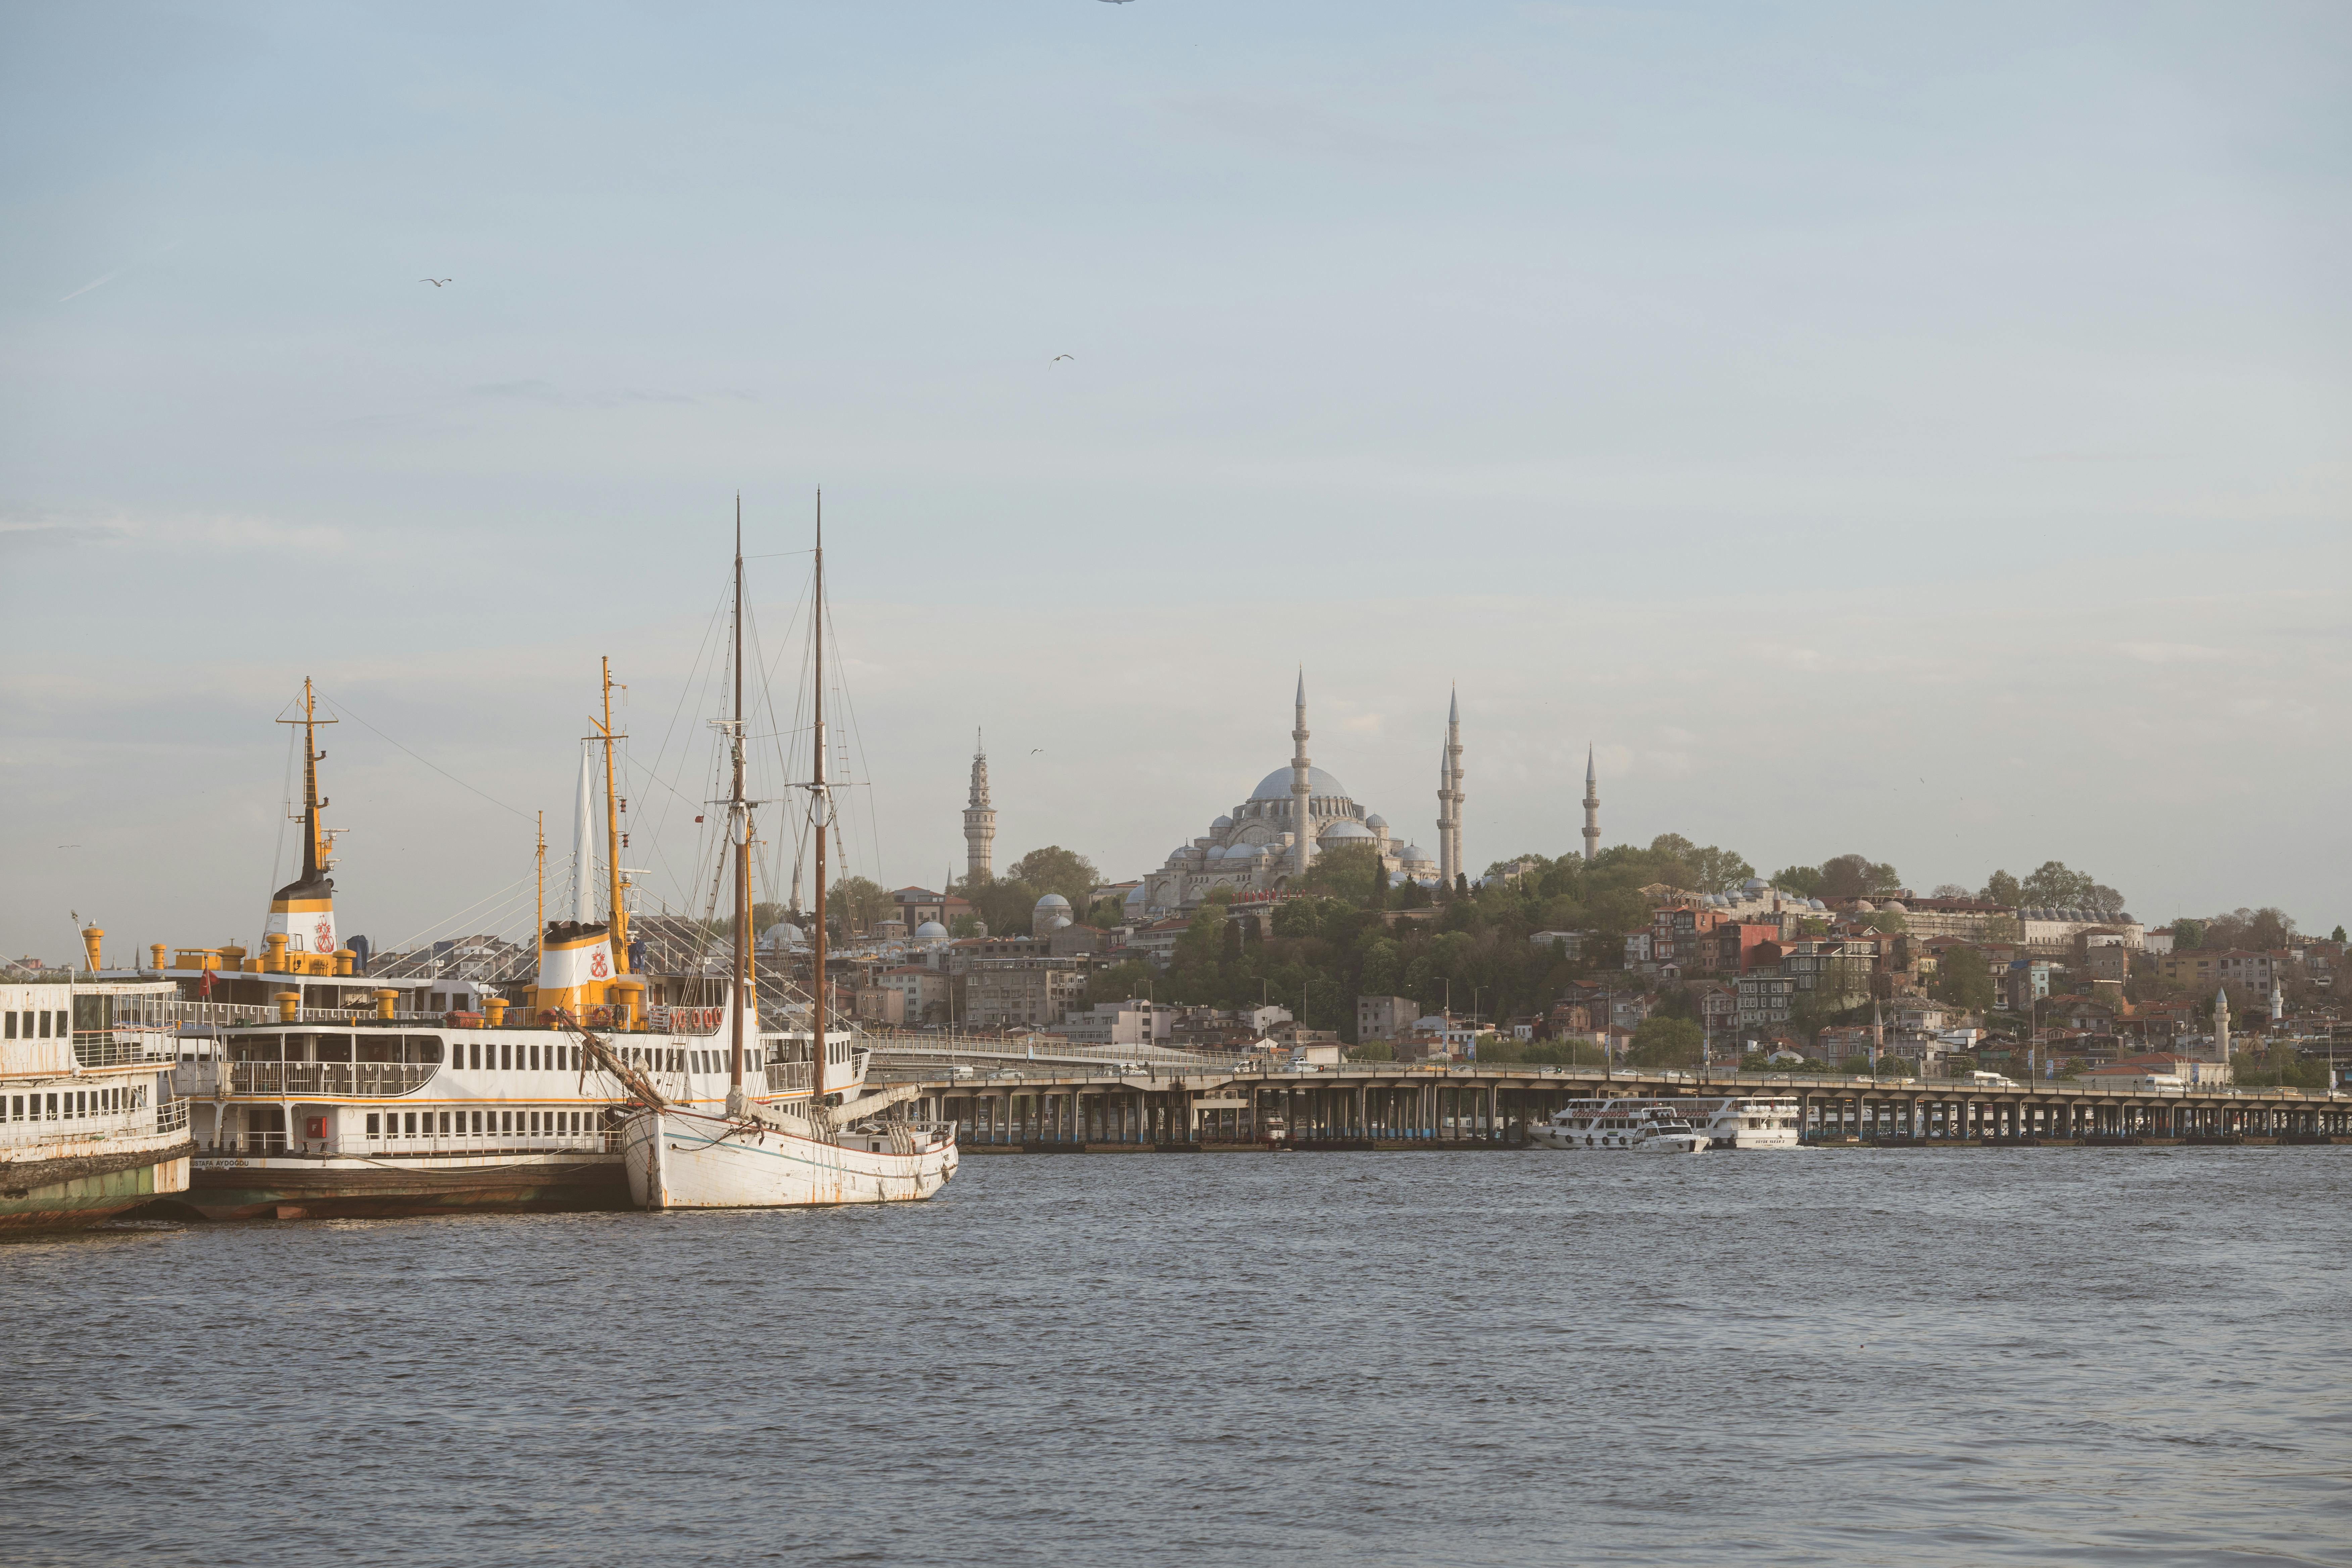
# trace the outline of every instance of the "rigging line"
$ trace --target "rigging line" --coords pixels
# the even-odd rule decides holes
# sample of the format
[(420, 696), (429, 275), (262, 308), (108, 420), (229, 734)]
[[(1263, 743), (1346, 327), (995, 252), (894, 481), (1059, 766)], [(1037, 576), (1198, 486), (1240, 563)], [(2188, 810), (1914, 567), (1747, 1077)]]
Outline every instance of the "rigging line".
[[(719, 600), (713, 606), (693, 659), (679, 689), (679, 694), (655, 759), (647, 771), (647, 777), (657, 779), (688, 698), (695, 692), (697, 674), (704, 670), (727, 600), (727, 591), (723, 586)], [(652, 828), (657, 837), (665, 829), (667, 822), (667, 802)], [(686, 883), (677, 884), (683, 903)], [(686, 746), (681, 743), (681, 768), (685, 762)], [(674, 786), (664, 785), (678, 795)]]
[(282, 789), (282, 803), (269, 887), (270, 896), (274, 900), (277, 889), (283, 885), (279, 879), (287, 824), (290, 817), (291, 797), (294, 772), (294, 754), (298, 740), (294, 727), (289, 726), (288, 732), (288, 749)]
[(415, 942), (447, 926), (455, 925), (491, 900), (504, 899), (532, 880), (535, 875), (535, 868), (533, 872), (528, 872), (516, 882), (494, 890), (474, 903), (436, 920), (394, 945), (390, 951), (394, 952), (404, 952)]
[(429, 761), (378, 729), (350, 708), (346, 702), (320, 691), (318, 695), (327, 700), (338, 717), (348, 718), (366, 728), (376, 736), (437, 773), (490, 803), (528, 821), (535, 820), (531, 815), (499, 800)]
[[(845, 683), (837, 683), (843, 707), (846, 710), (860, 764), (859, 773), (870, 775), (869, 761), (864, 744), (856, 710), (846, 690)], [(872, 803), (866, 814), (869, 839), (874, 850), (874, 868), (879, 872), (882, 859), (879, 835), (878, 798), (869, 797)], [(837, 633), (833, 639), (836, 658), (836, 668), (846, 669), (846, 660), (841, 652)]]

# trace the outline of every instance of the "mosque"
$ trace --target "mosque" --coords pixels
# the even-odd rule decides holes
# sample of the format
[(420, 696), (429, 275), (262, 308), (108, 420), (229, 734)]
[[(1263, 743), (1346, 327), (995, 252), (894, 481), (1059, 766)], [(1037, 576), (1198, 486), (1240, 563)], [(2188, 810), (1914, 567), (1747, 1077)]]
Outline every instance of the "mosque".
[(1147, 873), (1127, 900), (1129, 914), (1142, 917), (1194, 907), (1215, 887), (1228, 887), (1237, 894), (1278, 890), (1310, 868), (1316, 856), (1349, 844), (1372, 849), (1393, 886), (1410, 880), (1430, 887), (1450, 884), (1468, 868), (1462, 847), (1464, 783), (1458, 698), (1450, 706), (1440, 767), (1436, 854), (1392, 834), (1385, 819), (1354, 800), (1339, 779), (1312, 764), (1306, 747), (1309, 735), (1302, 672), (1296, 698), (1293, 756), (1288, 765), (1268, 773), (1245, 799), (1211, 822), (1205, 834), (1173, 850), (1161, 867)]
[[(1469, 868), (1462, 845), (1465, 771), (1457, 696), (1450, 703), (1440, 762), (1436, 853), (1392, 835), (1386, 820), (1352, 799), (1341, 781), (1310, 763), (1303, 670), (1295, 699), (1294, 752), (1289, 763), (1265, 774), (1245, 800), (1212, 820), (1205, 834), (1171, 851), (1162, 866), (1145, 874), (1126, 897), (1125, 913), (1133, 920), (1151, 918), (1197, 906), (1213, 888), (1229, 887), (1236, 895), (1280, 890), (1311, 867), (1315, 856), (1351, 843), (1370, 847), (1393, 887), (1410, 880), (1430, 889), (1452, 884)], [(982, 882), (992, 875), (995, 822), (983, 746), (975, 752), (964, 823), (969, 876)], [(1598, 785), (1589, 756), (1584, 806), (1585, 858), (1598, 853)], [(1067, 906), (1049, 911), (1041, 901), (1036, 919), (1068, 924)]]

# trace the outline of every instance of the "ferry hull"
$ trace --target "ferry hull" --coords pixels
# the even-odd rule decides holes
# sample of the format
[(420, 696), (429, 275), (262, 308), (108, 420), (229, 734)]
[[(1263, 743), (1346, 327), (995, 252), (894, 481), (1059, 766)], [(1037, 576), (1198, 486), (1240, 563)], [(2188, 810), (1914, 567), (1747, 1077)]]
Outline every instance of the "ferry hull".
[(754, 1128), (704, 1116), (647, 1110), (624, 1125), (622, 1139), (631, 1202), (646, 1209), (827, 1206), (919, 1201), (937, 1194), (958, 1167), (958, 1152), (953, 1141), (911, 1154), (871, 1148), (872, 1140), (852, 1134), (837, 1144), (771, 1127)]
[(102, 1222), (154, 1199), (182, 1193), (189, 1186), (192, 1145), (184, 1142), (173, 1148), (109, 1157), (58, 1159), (0, 1167), (0, 1236), (84, 1228)]
[(183, 1200), (211, 1219), (394, 1217), (479, 1212), (619, 1210), (628, 1206), (627, 1184), (618, 1155), (552, 1152), (488, 1162), (388, 1168), (375, 1162), (282, 1158), (207, 1158), (197, 1164)]

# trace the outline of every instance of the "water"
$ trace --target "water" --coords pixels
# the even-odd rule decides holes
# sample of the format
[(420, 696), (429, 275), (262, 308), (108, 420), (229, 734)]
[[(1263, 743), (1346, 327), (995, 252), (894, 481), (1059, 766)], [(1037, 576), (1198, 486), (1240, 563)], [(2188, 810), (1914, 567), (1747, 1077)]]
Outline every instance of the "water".
[(941, 1199), (888, 1211), (530, 1216), (191, 1226), (0, 1247), (5, 1417), (0, 1559), (13, 1564), (440, 1563), (1334, 1563), (2242, 1562), (2352, 1563), (2345, 1238), (2352, 1149), (2213, 1149), (1706, 1155), (1391, 1154), (972, 1157)]

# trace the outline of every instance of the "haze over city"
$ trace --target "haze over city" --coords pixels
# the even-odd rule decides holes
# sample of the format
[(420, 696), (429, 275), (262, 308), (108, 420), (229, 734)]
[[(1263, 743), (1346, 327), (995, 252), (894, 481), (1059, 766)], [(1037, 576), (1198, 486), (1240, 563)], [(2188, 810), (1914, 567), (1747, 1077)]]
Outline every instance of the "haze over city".
[[(635, 734), (698, 734), (708, 691), (688, 686), (721, 592), (739, 491), (762, 625), (781, 637), (800, 588), (818, 485), (858, 747), (850, 870), (894, 886), (955, 868), (973, 729), (988, 733), (1001, 861), (1052, 843), (1136, 877), (1287, 758), (1292, 685), (1305, 667), (1317, 762), (1405, 835), (1429, 841), (1448, 691), (1461, 692), (1469, 867), (1575, 844), (1586, 747), (1596, 754), (1608, 843), (1680, 833), (1771, 868), (1860, 851), (1922, 889), (2062, 859), (2117, 888), (2145, 921), (2273, 903), (2320, 931), (2345, 919), (2347, 600), (2344, 14), (2332, 8), (1964, 10), (1174, 5), (771, 11), (17, 9), (0, 21), (8, 244), (0, 253), (0, 556), (6, 582), (0, 948), (63, 955), (71, 910), (135, 942), (250, 940), (283, 858), (287, 705), (310, 675), (344, 720), (327, 743), (344, 928), (404, 939), (528, 873), (536, 809), (561, 849), (600, 655), (612, 656)], [(694, 903), (693, 828), (677, 813), (649, 846), (671, 851), (647, 898)], [(652, 796), (708, 794), (677, 751)]]

